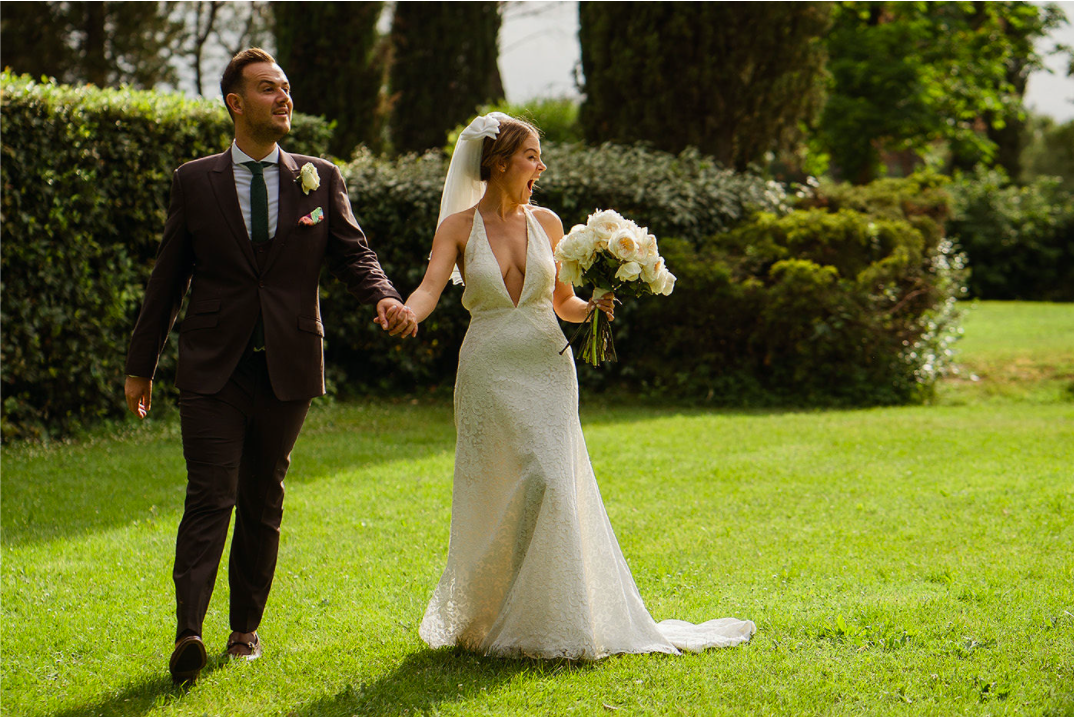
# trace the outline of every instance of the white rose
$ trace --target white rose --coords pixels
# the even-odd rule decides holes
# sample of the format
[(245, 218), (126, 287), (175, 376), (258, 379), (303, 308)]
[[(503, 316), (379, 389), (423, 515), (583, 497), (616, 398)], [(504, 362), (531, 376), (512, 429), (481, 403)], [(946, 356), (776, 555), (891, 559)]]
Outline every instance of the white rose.
[(300, 182), (303, 192), (308, 195), (310, 191), (318, 189), (320, 185), (319, 176), (316, 167), (311, 163), (307, 162), (301, 167), (300, 174)]
[(639, 247), (639, 251), (643, 256), (649, 244), (649, 238), (648, 229), (640, 227), (634, 226), (633, 231), (634, 235)]
[[(659, 276), (666, 271), (664, 261), (662, 257), (656, 256), (655, 259), (649, 259), (642, 263), (642, 268), (643, 280), (651, 285), (653, 285), (657, 278)], [(654, 292), (657, 290), (654, 287)]]
[(670, 272), (665, 270), (658, 278), (660, 282), (660, 287), (658, 292), (654, 288), (654, 292), (663, 295), (670, 295), (672, 292), (677, 278)]
[(615, 275), (615, 278), (621, 281), (634, 281), (639, 277), (642, 271), (641, 265), (634, 261), (630, 261), (621, 265)]
[(577, 234), (572, 231), (558, 243), (555, 253), (555, 259), (560, 260), (579, 261), (588, 253), (585, 238), (582, 234)]
[(576, 261), (562, 261), (560, 267), (558, 277), (561, 282), (577, 286), (581, 286), (583, 271)]
[(651, 234), (645, 234), (644, 237), (639, 239), (640, 253), (642, 257), (649, 259), (655, 259), (659, 257), (657, 238)]
[(581, 265), (583, 271), (589, 269), (595, 261), (601, 244), (594, 234), (588, 230), (577, 232), (573, 231), (557, 244), (556, 257), (577, 262)]
[(605, 210), (591, 215), (588, 219), (587, 224), (590, 230), (594, 233), (598, 240), (606, 246), (625, 222), (624, 218), (616, 212), (612, 210)]
[(588, 264), (592, 264), (597, 252), (607, 249), (608, 245), (606, 240), (601, 237), (592, 227), (589, 227), (578, 235), (579, 247), (579, 251), (583, 253)]
[(639, 247), (636, 236), (629, 228), (624, 228), (617, 231), (610, 240), (608, 245), (609, 251), (613, 256), (622, 261), (632, 262), (639, 257)]

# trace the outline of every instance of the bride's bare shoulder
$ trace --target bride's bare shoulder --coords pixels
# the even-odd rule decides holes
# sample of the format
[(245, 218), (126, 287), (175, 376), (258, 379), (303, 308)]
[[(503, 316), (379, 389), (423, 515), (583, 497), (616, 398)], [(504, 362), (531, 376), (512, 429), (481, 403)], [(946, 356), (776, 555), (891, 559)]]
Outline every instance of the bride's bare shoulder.
[(552, 210), (542, 207), (533, 207), (532, 212), (534, 217), (541, 225), (545, 232), (553, 243), (557, 242), (562, 236), (564, 232), (562, 222), (558, 215)]
[(450, 215), (444, 219), (437, 231), (437, 233), (451, 238), (459, 242), (465, 242), (469, 234), (472, 229), (476, 207), (472, 207)]

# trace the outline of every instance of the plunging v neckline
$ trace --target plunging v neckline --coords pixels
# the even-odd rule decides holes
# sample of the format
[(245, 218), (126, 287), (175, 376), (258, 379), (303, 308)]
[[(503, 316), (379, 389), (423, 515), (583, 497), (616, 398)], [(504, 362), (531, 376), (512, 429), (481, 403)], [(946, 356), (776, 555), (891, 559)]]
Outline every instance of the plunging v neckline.
[(518, 308), (525, 293), (529, 274), (529, 254), (531, 241), (530, 232), (530, 217), (528, 211), (524, 210), (526, 230), (526, 246), (525, 253), (526, 265), (523, 274), (523, 282), (517, 303), (511, 296), (508, 288), (507, 288), (503, 270), (488, 238), (487, 227), (479, 208), (475, 206), (475, 219), (481, 220), (481, 229), (487, 247), (497, 268), (501, 280), (499, 283), (505, 294), (516, 310)]

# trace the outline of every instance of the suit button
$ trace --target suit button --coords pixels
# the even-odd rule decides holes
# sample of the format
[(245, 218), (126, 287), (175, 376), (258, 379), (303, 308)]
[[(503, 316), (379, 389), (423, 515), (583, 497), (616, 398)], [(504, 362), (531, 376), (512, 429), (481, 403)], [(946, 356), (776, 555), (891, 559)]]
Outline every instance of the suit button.
[(263, 282), (259, 282), (258, 284), (259, 288), (264, 288), (264, 284)]

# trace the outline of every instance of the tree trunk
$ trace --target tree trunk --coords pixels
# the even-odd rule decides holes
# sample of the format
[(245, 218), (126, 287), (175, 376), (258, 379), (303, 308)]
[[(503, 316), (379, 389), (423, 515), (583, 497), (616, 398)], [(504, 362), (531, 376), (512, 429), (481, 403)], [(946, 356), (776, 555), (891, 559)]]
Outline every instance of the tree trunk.
[(108, 62), (105, 49), (106, 45), (106, 30), (105, 26), (106, 16), (105, 2), (98, 1), (84, 3), (84, 21), (83, 26), (84, 36), (83, 47), (85, 67), (86, 81), (101, 87), (108, 86)]

